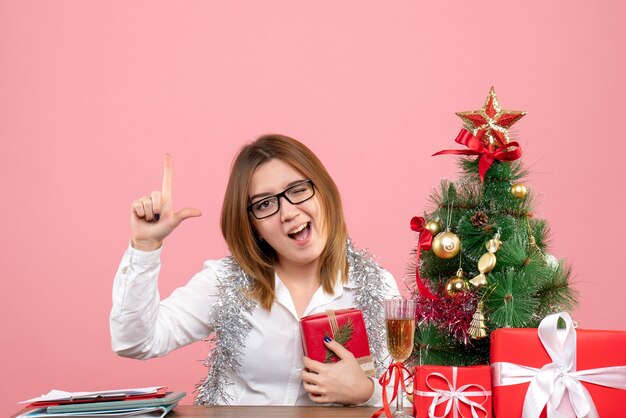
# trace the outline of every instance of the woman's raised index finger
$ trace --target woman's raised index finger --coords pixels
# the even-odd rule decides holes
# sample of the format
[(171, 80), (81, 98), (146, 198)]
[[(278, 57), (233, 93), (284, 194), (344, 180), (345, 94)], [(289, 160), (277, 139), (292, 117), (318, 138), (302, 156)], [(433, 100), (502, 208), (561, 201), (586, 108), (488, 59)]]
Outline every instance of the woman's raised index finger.
[(164, 163), (163, 183), (162, 188), (162, 196), (167, 198), (171, 197), (172, 189), (173, 165), (172, 158), (170, 154), (165, 154)]

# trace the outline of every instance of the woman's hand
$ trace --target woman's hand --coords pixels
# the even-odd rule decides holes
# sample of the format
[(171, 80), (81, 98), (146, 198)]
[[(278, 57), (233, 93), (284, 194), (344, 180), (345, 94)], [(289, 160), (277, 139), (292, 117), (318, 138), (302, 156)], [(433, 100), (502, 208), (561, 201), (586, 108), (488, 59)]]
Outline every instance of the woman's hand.
[(311, 400), (316, 403), (360, 404), (366, 402), (372, 396), (374, 389), (374, 383), (363, 371), (352, 353), (332, 339), (329, 343), (325, 341), (326, 346), (338, 356), (340, 360), (335, 363), (326, 364), (304, 357), (303, 361), (304, 369), (302, 373), (303, 386), (308, 393)]
[(131, 244), (133, 248), (145, 251), (150, 251), (160, 248), (164, 239), (184, 220), (188, 218), (201, 216), (200, 210), (196, 208), (184, 208), (174, 213), (172, 198), (172, 180), (173, 174), (172, 159), (170, 155), (166, 153), (165, 158), (162, 191), (154, 191), (150, 194), (132, 202), (131, 211)]

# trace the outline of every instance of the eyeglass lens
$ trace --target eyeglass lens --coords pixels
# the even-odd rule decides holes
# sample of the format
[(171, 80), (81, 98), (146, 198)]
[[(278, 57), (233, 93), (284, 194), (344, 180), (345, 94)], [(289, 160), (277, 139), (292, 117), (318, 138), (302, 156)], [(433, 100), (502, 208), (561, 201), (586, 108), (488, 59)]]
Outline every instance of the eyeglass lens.
[(251, 207), (253, 214), (258, 218), (262, 218), (270, 216), (277, 212), (280, 208), (280, 204), (279, 200), (281, 196), (286, 198), (291, 204), (299, 204), (311, 198), (314, 194), (314, 189), (312, 184), (309, 180), (290, 187), (281, 193), (261, 200), (252, 204)]

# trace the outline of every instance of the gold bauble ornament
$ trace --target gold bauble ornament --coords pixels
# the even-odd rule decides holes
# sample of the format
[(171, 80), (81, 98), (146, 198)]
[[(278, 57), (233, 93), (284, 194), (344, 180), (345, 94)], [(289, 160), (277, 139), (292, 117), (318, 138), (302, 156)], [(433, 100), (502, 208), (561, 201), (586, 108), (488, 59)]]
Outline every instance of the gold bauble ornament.
[(441, 230), (441, 225), (439, 221), (440, 220), (431, 220), (426, 223), (425, 228), (426, 229), (431, 232), (431, 233), (433, 237), (437, 235)]
[(459, 269), (454, 277), (450, 278), (445, 285), (445, 292), (446, 296), (451, 298), (456, 296), (458, 294), (469, 290), (469, 285), (467, 279), (463, 275), (463, 270)]
[(511, 188), (511, 194), (516, 198), (522, 199), (526, 197), (527, 193), (527, 189), (525, 185), (522, 183), (515, 183)]
[(459, 253), (461, 245), (460, 241), (457, 235), (450, 231), (446, 231), (440, 233), (435, 236), (432, 243), (432, 249), (435, 254), (439, 257), (445, 259), (449, 259), (455, 257)]

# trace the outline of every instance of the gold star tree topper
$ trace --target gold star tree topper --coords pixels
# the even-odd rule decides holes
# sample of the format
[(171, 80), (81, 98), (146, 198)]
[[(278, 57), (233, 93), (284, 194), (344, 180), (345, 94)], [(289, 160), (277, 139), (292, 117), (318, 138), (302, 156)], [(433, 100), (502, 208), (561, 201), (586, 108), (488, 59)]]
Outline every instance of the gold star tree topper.
[(510, 141), (508, 133), (509, 128), (527, 113), (523, 111), (514, 111), (502, 110), (493, 87), (492, 86), (486, 100), (482, 108), (474, 111), (459, 112), (455, 113), (465, 122), (465, 128), (482, 141), (487, 146), (494, 148), (506, 146)]

